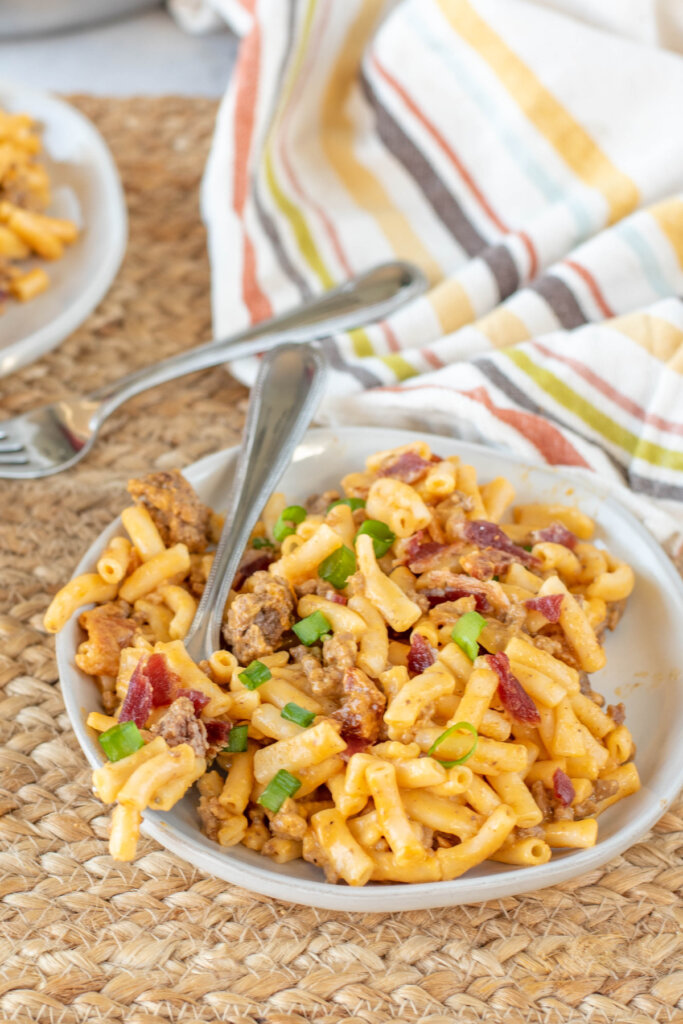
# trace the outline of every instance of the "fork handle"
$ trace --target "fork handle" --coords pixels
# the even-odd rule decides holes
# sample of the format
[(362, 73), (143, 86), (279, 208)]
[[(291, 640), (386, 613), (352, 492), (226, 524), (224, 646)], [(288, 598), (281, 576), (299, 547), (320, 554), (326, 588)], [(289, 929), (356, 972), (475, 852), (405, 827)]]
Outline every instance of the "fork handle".
[(134, 395), (172, 379), (216, 365), (254, 355), (272, 348), (284, 340), (302, 342), (349, 330), (384, 318), (425, 290), (426, 281), (421, 271), (409, 262), (397, 261), (380, 265), (315, 298), (306, 301), (290, 312), (271, 319), (221, 341), (210, 342), (129, 374), (92, 392), (86, 397), (101, 402), (96, 418), (101, 420)]
[(243, 440), (238, 459), (229, 508), (209, 576), (190, 631), (185, 640), (187, 651), (196, 661), (206, 658), (219, 647), (223, 610), (237, 569), (251, 532), (267, 500), (290, 461), (296, 447), (312, 419), (323, 393), (326, 374), (326, 362), (322, 353), (313, 345), (295, 343), (281, 345), (263, 359), (251, 394)]

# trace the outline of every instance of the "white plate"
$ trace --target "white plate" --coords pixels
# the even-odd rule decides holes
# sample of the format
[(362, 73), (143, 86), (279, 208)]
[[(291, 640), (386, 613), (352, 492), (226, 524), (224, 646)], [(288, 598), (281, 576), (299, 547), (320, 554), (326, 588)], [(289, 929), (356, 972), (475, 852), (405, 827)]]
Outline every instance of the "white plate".
[(105, 295), (118, 270), (125, 251), (127, 236), (126, 207), (116, 167), (107, 146), (91, 122), (67, 103), (39, 91), (0, 82), (0, 108), (15, 113), (28, 113), (43, 126), (44, 160), (50, 175), (53, 199), (49, 213), (75, 220), (82, 229), (78, 242), (65, 248), (63, 259), (54, 262), (40, 261), (50, 276), (52, 285), (46, 292), (25, 304), (10, 300), (0, 318), (0, 377), (10, 373), (53, 348), (81, 324)]
[[(162, 845), (207, 873), (267, 896), (328, 909), (352, 911), (398, 911), (470, 903), (539, 889), (595, 869), (639, 840), (665, 811), (683, 783), (683, 762), (680, 754), (683, 737), (683, 643), (680, 625), (683, 620), (683, 586), (667, 556), (642, 526), (595, 482), (568, 484), (557, 471), (529, 466), (510, 455), (444, 437), (378, 428), (344, 428), (336, 430), (311, 430), (306, 436), (279, 486), (293, 502), (336, 485), (342, 475), (362, 466), (366, 455), (424, 436), (439, 454), (457, 454), (476, 467), (483, 480), (504, 474), (515, 484), (518, 502), (531, 500), (575, 502), (598, 523), (598, 533), (616, 556), (629, 560), (638, 581), (618, 630), (607, 637), (607, 667), (596, 675), (596, 688), (612, 702), (624, 700), (637, 747), (636, 762), (643, 782), (640, 792), (609, 809), (600, 819), (598, 844), (590, 850), (555, 852), (549, 864), (523, 869), (487, 862), (454, 881), (407, 885), (373, 885), (361, 888), (327, 884), (318, 869), (302, 861), (279, 865), (243, 847), (223, 849), (199, 833), (193, 793), (168, 813), (146, 812), (143, 830)], [(82, 637), (75, 616), (57, 638), (57, 658), (67, 710), (79, 741), (91, 765), (98, 766), (103, 759), (93, 731), (84, 726), (88, 712), (101, 709), (98, 689), (92, 679), (76, 670), (73, 654)], [(184, 471), (204, 500), (218, 509), (225, 507), (237, 450), (232, 449), (201, 460)], [(109, 537), (122, 530), (118, 518), (88, 550), (75, 572), (91, 572)]]

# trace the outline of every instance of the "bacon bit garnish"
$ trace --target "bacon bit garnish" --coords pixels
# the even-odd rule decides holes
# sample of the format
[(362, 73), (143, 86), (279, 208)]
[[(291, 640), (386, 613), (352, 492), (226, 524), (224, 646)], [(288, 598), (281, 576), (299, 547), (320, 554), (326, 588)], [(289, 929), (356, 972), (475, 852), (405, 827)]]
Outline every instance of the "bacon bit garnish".
[(148, 659), (145, 669), (145, 673), (152, 687), (153, 701), (154, 708), (170, 704), (173, 700), (179, 685), (179, 677), (169, 669), (167, 661), (164, 655), (160, 653), (154, 653)]
[(195, 714), (198, 717), (204, 707), (206, 707), (210, 701), (209, 697), (201, 691), (194, 689), (182, 689), (175, 695), (186, 697), (193, 703)]
[(427, 471), (431, 463), (415, 452), (407, 451), (392, 460), (388, 459), (380, 468), (378, 472), (378, 477), (390, 477), (398, 479), (406, 483), (411, 484), (419, 480)]
[(471, 576), (481, 581), (487, 582), (503, 572), (509, 565), (515, 562), (515, 557), (509, 553), (496, 548), (489, 547), (482, 550), (476, 549), (466, 555), (461, 557), (460, 562), (462, 569)]
[(224, 745), (226, 741), (231, 728), (231, 724), (218, 720), (209, 720), (204, 722), (209, 746), (220, 746)]
[(277, 557), (276, 551), (265, 548), (258, 550), (250, 549), (244, 554), (233, 581), (232, 588), (237, 591), (241, 588), (247, 578), (257, 571), (265, 570)]
[(417, 575), (435, 568), (442, 568), (447, 567), (455, 561), (459, 554), (459, 548), (454, 545), (446, 545), (430, 541), (421, 546), (416, 556), (409, 561), (408, 566), (411, 571)]
[(420, 529), (415, 532), (406, 542), (405, 548), (405, 552), (408, 561), (415, 558), (423, 545), (426, 543), (424, 539), (426, 535), (426, 530)]
[(413, 633), (411, 639), (411, 645), (407, 660), (407, 664), (408, 670), (411, 675), (419, 675), (435, 662), (436, 658), (434, 650), (424, 637), (418, 633)]
[(131, 676), (118, 718), (119, 722), (133, 721), (139, 728), (143, 728), (153, 708), (153, 689), (145, 671), (144, 658), (141, 658)]
[(444, 561), (455, 561), (461, 550), (461, 544), (444, 544), (430, 540), (423, 540), (427, 535), (425, 530), (418, 530), (406, 543), (404, 550), (408, 566), (412, 572), (417, 575), (435, 568), (442, 568)]
[(480, 548), (491, 547), (510, 554), (525, 565), (536, 565), (537, 561), (532, 555), (523, 548), (513, 543), (510, 539), (497, 524), (484, 520), (472, 520), (463, 522), (462, 529), (464, 538)]
[(363, 737), (352, 734), (345, 735), (343, 729), (341, 735), (347, 745), (340, 755), (343, 761), (348, 761), (354, 754), (364, 752), (370, 744), (369, 740)]
[(565, 806), (570, 805), (575, 798), (575, 791), (571, 780), (562, 769), (558, 768), (553, 775), (553, 789), (556, 799)]
[(550, 623), (555, 623), (559, 622), (561, 607), (563, 599), (563, 594), (553, 594), (531, 599), (524, 602), (527, 609), (540, 612)]
[(332, 602), (341, 605), (347, 605), (347, 598), (340, 594), (333, 591), (331, 591), (326, 594), (326, 598)]
[(499, 678), (498, 695), (506, 711), (517, 720), (531, 724), (537, 724), (541, 721), (539, 712), (533, 701), (510, 670), (509, 658), (503, 651), (485, 656), (488, 662)]
[(532, 532), (531, 537), (534, 543), (539, 542), (548, 542), (560, 544), (572, 550), (574, 549), (578, 541), (577, 536), (569, 530), (560, 521), (554, 521), (551, 525), (543, 529)]
[(457, 589), (446, 588), (442, 590), (423, 590), (422, 593), (427, 599), (431, 608), (443, 603), (455, 601), (463, 597), (473, 596), (475, 600), (475, 610), (483, 614), (492, 612), (492, 607), (486, 595), (475, 590)]

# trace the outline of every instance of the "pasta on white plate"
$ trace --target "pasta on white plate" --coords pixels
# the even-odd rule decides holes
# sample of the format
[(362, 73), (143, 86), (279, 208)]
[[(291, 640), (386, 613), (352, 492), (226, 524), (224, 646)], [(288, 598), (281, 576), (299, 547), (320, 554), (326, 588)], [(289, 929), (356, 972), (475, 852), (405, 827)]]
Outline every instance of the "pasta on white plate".
[(0, 108), (0, 313), (4, 312), (6, 296), (22, 302), (29, 301), (44, 292), (50, 285), (50, 278), (43, 265), (35, 265), (35, 259), (58, 261), (64, 254), (64, 248), (78, 240), (79, 228), (70, 220), (49, 216), (45, 212), (51, 203), (51, 187), (47, 169), (40, 159), (42, 150), (41, 127), (29, 114), (11, 113)]
[(75, 663), (101, 684), (103, 710), (88, 717), (108, 760), (94, 772), (94, 793), (113, 808), (110, 850), (115, 859), (133, 858), (143, 810), (169, 809), (196, 784), (200, 825), (220, 846), (242, 845), (282, 863), (301, 858), (321, 868), (330, 883), (422, 882), (454, 879), (485, 859), (506, 865), (533, 866), (548, 862), (554, 849), (581, 849), (597, 843), (599, 814), (640, 787), (623, 705), (606, 706), (588, 675), (605, 665), (603, 633), (616, 626), (635, 581), (631, 568), (593, 542), (594, 523), (571, 505), (514, 504), (514, 489), (508, 480), (478, 481), (475, 467), (434, 455), (424, 440), (372, 456), (335, 490), (289, 506), (284, 495), (273, 494), (251, 536), (224, 613), (223, 648), (196, 665), (182, 645), (206, 582), (219, 523), (178, 471), (157, 473), (128, 484), (136, 503), (121, 514), (128, 536), (112, 539), (97, 562), (97, 571), (74, 579), (56, 595), (45, 615), (46, 628), (57, 632), (78, 609), (84, 635)]

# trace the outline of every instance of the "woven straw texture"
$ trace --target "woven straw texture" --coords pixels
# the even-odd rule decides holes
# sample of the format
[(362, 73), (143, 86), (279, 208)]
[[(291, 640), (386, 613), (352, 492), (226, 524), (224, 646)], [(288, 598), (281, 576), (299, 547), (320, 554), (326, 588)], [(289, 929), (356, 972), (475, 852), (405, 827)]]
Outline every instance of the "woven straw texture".
[[(629, 1024), (683, 1020), (683, 971), (680, 891), (683, 880), (683, 803), (672, 808), (644, 841), (597, 872), (528, 896), (444, 910), (358, 916), (294, 907), (257, 897), (202, 874), (145, 839), (134, 864), (115, 865), (106, 854), (106, 819), (89, 789), (89, 773), (63, 709), (51, 640), (40, 629), (42, 611), (86, 547), (122, 506), (126, 478), (148, 469), (183, 465), (239, 439), (247, 393), (222, 370), (211, 370), (138, 397), (110, 420), (92, 456), (70, 474), (38, 482), (0, 485), (0, 1021), (79, 1022), (244, 1022), (273, 1024), (486, 1021), (526, 1024), (584, 1021)], [(76, 103), (100, 126), (113, 151), (125, 184), (131, 223), (130, 245), (124, 266), (108, 297), (84, 326), (55, 352), (0, 383), (0, 407), (10, 415), (72, 389), (90, 388), (137, 366), (196, 344), (210, 334), (209, 273), (196, 194), (216, 112), (213, 102), (173, 98), (115, 101), (80, 97)]]

